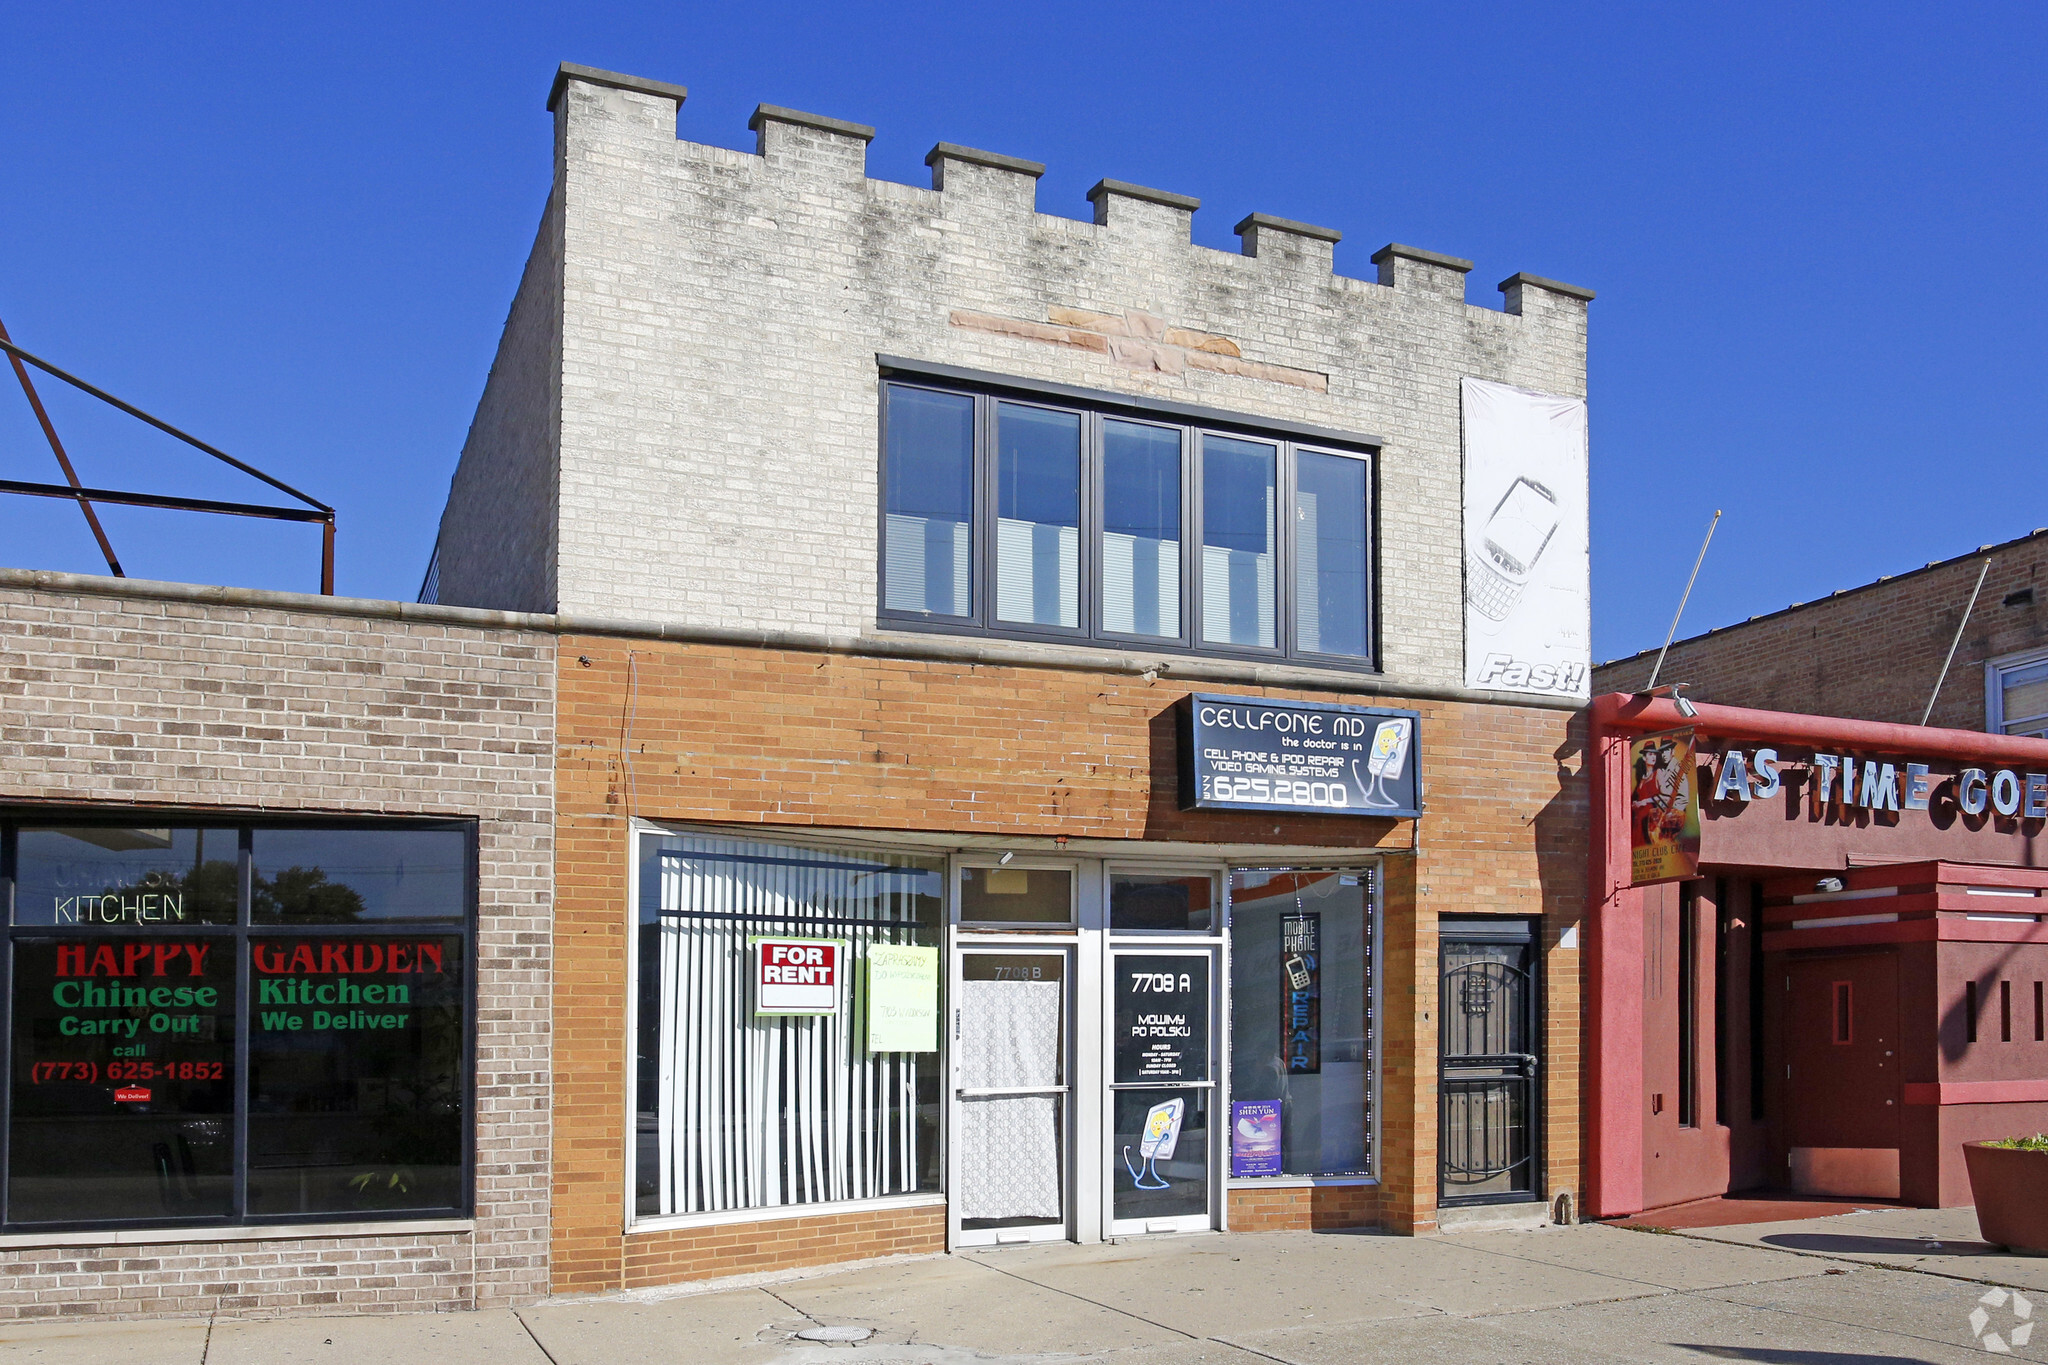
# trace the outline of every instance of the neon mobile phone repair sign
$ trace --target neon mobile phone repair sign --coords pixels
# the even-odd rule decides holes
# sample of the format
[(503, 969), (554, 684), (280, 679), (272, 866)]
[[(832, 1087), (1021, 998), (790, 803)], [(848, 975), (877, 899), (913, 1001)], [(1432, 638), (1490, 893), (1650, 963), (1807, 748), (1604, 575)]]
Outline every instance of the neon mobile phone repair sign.
[(755, 1015), (833, 1015), (841, 1009), (849, 946), (844, 940), (770, 937), (752, 937)]
[(1180, 805), (1185, 809), (1230, 809), (1415, 818), (1421, 813), (1418, 712), (1242, 696), (1196, 694), (1182, 700), (1179, 721)]

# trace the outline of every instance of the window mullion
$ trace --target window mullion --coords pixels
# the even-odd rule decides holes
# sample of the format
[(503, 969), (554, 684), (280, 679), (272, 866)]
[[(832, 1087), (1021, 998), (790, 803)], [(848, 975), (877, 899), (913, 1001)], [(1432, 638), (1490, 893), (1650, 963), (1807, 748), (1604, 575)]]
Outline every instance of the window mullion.
[(1084, 411), (1080, 457), (1080, 555), (1078, 597), (1081, 635), (1093, 641), (1100, 636), (1100, 581), (1102, 517), (1101, 448), (1103, 421), (1101, 413)]
[(1204, 650), (1206, 646), (1202, 626), (1205, 601), (1202, 595), (1205, 590), (1202, 574), (1206, 530), (1201, 492), (1203, 456), (1201, 434), (1197, 428), (1184, 428), (1184, 468), (1183, 593), (1183, 641), (1191, 650)]
[(986, 630), (997, 630), (995, 581), (996, 573), (997, 510), (999, 506), (999, 446), (997, 428), (997, 401), (987, 394), (976, 395), (976, 433), (974, 509), (976, 520), (973, 558), (976, 575), (972, 605), (976, 623)]
[(254, 854), (252, 829), (245, 827), (239, 833), (238, 907), (234, 943), (236, 959), (236, 988), (233, 1102), (233, 1149), (230, 1206), (230, 1217), (236, 1221), (246, 1220), (248, 1207), (250, 1057), (253, 988), (249, 933), (253, 915)]
[(1296, 448), (1292, 442), (1278, 443), (1275, 477), (1276, 488), (1275, 567), (1275, 610), (1277, 618), (1274, 641), (1283, 657), (1294, 658), (1297, 654), (1295, 603), (1296, 572), (1295, 555), (1298, 508)]

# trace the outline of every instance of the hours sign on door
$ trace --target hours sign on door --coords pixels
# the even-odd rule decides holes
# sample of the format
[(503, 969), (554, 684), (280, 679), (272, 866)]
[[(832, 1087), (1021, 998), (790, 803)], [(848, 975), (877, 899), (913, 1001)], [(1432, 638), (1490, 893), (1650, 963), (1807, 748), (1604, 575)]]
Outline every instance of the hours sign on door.
[(1209, 1080), (1209, 956), (1189, 954), (1119, 954), (1115, 957), (1115, 1082), (1121, 1084), (1205, 1081)]

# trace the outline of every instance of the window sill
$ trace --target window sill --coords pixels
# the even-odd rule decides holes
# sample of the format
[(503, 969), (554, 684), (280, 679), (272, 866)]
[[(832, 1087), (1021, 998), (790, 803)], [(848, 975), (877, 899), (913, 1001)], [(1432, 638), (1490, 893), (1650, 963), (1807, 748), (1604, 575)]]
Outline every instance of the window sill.
[(627, 1236), (696, 1228), (841, 1215), (860, 1212), (923, 1207), (942, 1207), (947, 1201), (942, 1193), (921, 1193), (860, 1200), (833, 1201), (703, 1213), (655, 1216), (632, 1219), (625, 1228)]
[(1377, 1179), (1369, 1176), (1352, 1175), (1348, 1176), (1313, 1176), (1231, 1177), (1227, 1186), (1233, 1190), (1345, 1187), (1362, 1187), (1377, 1186)]
[(347, 1223), (321, 1223), (113, 1229), (0, 1235), (0, 1250), (30, 1249), (39, 1247), (120, 1246), (434, 1235), (475, 1233), (475, 1220), (466, 1218)]

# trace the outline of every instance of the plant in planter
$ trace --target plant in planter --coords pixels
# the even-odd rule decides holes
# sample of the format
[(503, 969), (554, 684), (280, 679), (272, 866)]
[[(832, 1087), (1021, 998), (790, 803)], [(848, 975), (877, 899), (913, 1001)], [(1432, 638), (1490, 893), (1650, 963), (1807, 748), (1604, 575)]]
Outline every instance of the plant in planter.
[(1964, 1154), (1983, 1240), (2022, 1253), (2048, 1255), (2048, 1132), (2030, 1136), (1964, 1144)]

